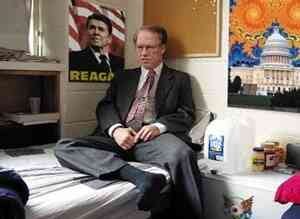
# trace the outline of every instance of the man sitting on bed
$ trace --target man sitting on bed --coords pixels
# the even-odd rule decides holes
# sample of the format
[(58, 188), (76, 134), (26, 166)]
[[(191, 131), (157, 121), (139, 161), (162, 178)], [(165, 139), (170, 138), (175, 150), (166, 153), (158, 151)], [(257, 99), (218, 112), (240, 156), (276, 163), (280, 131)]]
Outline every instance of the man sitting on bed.
[(170, 174), (172, 182), (172, 209), (179, 218), (197, 219), (201, 218), (202, 212), (200, 193), (200, 173), (197, 166), (196, 153), (187, 145), (191, 142), (188, 133), (195, 119), (190, 78), (187, 74), (170, 68), (162, 61), (166, 50), (167, 36), (166, 30), (159, 26), (142, 26), (135, 35), (134, 42), (136, 47), (137, 57), (141, 67), (127, 70), (116, 75), (110, 86), (104, 99), (99, 102), (96, 110), (98, 125), (94, 135), (71, 140), (61, 140), (56, 146), (56, 155), (59, 161), (65, 166), (92, 175), (101, 179), (116, 179), (129, 181), (136, 185), (139, 192), (137, 205), (140, 210), (152, 210), (161, 190), (166, 184), (165, 177), (161, 174), (156, 174), (143, 171), (129, 164), (128, 161), (135, 161), (154, 164), (166, 169)]

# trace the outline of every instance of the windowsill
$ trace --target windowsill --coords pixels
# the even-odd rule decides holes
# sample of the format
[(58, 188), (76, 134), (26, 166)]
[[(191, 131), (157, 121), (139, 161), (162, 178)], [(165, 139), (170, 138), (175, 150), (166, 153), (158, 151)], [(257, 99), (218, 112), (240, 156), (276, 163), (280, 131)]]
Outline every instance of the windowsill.
[(54, 71), (58, 72), (66, 70), (66, 66), (64, 64), (60, 63), (54, 63), (34, 62), (30, 62), (10, 61), (0, 61), (0, 70), (12, 70), (19, 71), (17, 70), (24, 71)]
[(59, 113), (57, 112), (53, 112), (49, 113), (40, 113), (36, 114), (24, 113), (3, 113), (4, 118), (5, 118), (8, 120), (10, 120), (23, 125), (25, 126), (30, 125), (44, 124), (51, 123), (57, 123), (60, 117)]

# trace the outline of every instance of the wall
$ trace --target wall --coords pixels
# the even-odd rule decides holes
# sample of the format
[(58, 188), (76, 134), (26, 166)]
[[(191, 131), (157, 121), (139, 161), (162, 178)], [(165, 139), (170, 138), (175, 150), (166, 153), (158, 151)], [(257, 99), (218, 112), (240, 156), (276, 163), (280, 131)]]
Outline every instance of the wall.
[(169, 65), (188, 72), (196, 79), (194, 83), (195, 98), (198, 109), (206, 108), (215, 112), (219, 115), (220, 118), (230, 115), (239, 116), (246, 116), (251, 118), (255, 121), (256, 135), (255, 141), (258, 143), (268, 139), (277, 140), (284, 144), (288, 142), (300, 142), (300, 133), (299, 129), (300, 119), (300, 114), (280, 112), (275, 112), (260, 110), (243, 109), (227, 107), (227, 65), (228, 43), (229, 13), (229, 0), (223, 0), (222, 15), (222, 34), (221, 41), (222, 49), (220, 58), (213, 58), (205, 59), (201, 58), (168, 60)]
[[(72, 83), (68, 82), (68, 74), (66, 71), (62, 78), (61, 87), (62, 94), (61, 98), (62, 116), (62, 132), (61, 130), (62, 137), (67, 137), (84, 136), (90, 134), (94, 129), (96, 125), (95, 116), (95, 112), (96, 106), (99, 101), (105, 94), (108, 84), (94, 83)], [(139, 0), (93, 0), (94, 2), (115, 7), (124, 11), (126, 15), (127, 41), (125, 51), (126, 63), (126, 67), (131, 67), (136, 65), (135, 58), (133, 54), (134, 48), (131, 40), (136, 29), (136, 27), (140, 27), (142, 20), (142, 14), (143, 2)], [(64, 48), (64, 53), (67, 61), (67, 54), (68, 48)], [(65, 40), (68, 39), (66, 34)], [(67, 41), (65, 45), (69, 45)]]
[[(297, 127), (300, 122), (300, 114), (245, 109), (231, 108), (227, 108), (227, 74), (228, 34), (229, 0), (223, 0), (222, 13), (222, 46), (221, 57), (215, 58), (200, 58), (178, 59), (168, 60), (167, 63), (174, 67), (187, 72), (193, 77), (194, 98), (199, 112), (204, 109), (208, 109), (217, 113), (220, 118), (227, 115), (248, 116), (254, 119), (256, 123), (256, 142), (260, 142), (267, 139), (279, 140), (283, 143), (300, 141), (300, 134)], [(62, 132), (62, 137), (82, 135), (89, 133), (93, 128), (95, 124), (94, 117), (95, 104), (105, 93), (106, 86), (102, 84), (68, 83), (67, 76), (67, 72), (63, 72), (61, 79), (61, 88)], [(54, 0), (44, 0), (45, 11), (49, 11), (45, 15), (49, 28), (46, 30), (48, 39), (49, 47), (54, 51), (49, 51), (49, 55), (56, 54), (67, 66), (68, 37), (67, 23), (68, 25), (67, 6), (68, 1)], [(127, 26), (126, 63), (126, 67), (132, 67), (136, 66), (134, 49), (132, 42), (132, 37), (137, 28), (142, 24), (143, 10), (143, 0), (97, 0), (102, 3), (112, 5), (118, 8), (125, 10), (127, 17)], [(80, 108), (86, 105), (89, 107), (89, 112), (83, 112)], [(83, 119), (81, 115), (86, 115)]]
[[(259, 110), (233, 108), (227, 107), (227, 65), (228, 43), (229, 11), (229, 0), (223, 0), (222, 7), (222, 22), (221, 45), (222, 49), (221, 53), (221, 57), (215, 58), (191, 58), (167, 60), (167, 63), (171, 66), (187, 72), (192, 76), (193, 80), (194, 97), (199, 114), (203, 109), (208, 109), (217, 113), (220, 119), (228, 115), (243, 116), (247, 116), (251, 118), (255, 121), (256, 137), (256, 144), (268, 139), (277, 140), (283, 143), (292, 142), (300, 142), (300, 133), (296, 124), (300, 124), (300, 114), (278, 112), (274, 112)], [(121, 9), (125, 10), (127, 17), (127, 28), (126, 61), (126, 67), (132, 67), (136, 66), (134, 47), (132, 43), (132, 37), (137, 28), (142, 24), (143, 16), (143, 0), (101, 0), (102, 3), (112, 5)]]
[(1, 31), (0, 38), (0, 47), (3, 47), (11, 49), (26, 50), (28, 49), (28, 31), (29, 21), (26, 16), (25, 9), (25, 1), (13, 0), (2, 0), (0, 4), (0, 14), (2, 19), (0, 19), (0, 27)]
[[(60, 73), (60, 119), (61, 129), (60, 131), (61, 137), (71, 137), (84, 136), (90, 134), (94, 129), (96, 125), (95, 111), (97, 103), (105, 94), (108, 84), (96, 83), (70, 83), (68, 80), (68, 26), (69, 22), (68, 11), (68, 0), (40, 0), (41, 12), (43, 15), (41, 19), (43, 35), (42, 34), (43, 55), (57, 58), (65, 65), (65, 69)], [(126, 12), (127, 18), (126, 22), (128, 39), (126, 45), (126, 49), (125, 53), (126, 59), (126, 66), (131, 67), (136, 65), (135, 58), (133, 54), (134, 48), (131, 40), (136, 28), (140, 26), (142, 21), (143, 1), (137, 0), (90, 0), (101, 4), (111, 6), (118, 8)], [(7, 23), (0, 21), (0, 25), (5, 30), (4, 34), (0, 35), (0, 42), (6, 42), (12, 45), (17, 46), (21, 44), (17, 38), (26, 39), (20, 34), (22, 25), (19, 21), (16, 25), (7, 25)], [(6, 10), (10, 5), (14, 5), (18, 0), (11, 1), (7, 0), (1, 4)], [(9, 19), (14, 23), (15, 17)], [(2, 43), (0, 46), (7, 46)], [(12, 39), (8, 41), (5, 39)]]

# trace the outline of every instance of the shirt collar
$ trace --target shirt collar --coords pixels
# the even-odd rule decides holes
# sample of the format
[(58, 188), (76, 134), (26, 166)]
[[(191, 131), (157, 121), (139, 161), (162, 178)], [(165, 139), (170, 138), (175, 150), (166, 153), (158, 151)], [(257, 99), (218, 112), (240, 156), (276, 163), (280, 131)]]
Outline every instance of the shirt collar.
[[(156, 75), (160, 75), (163, 67), (163, 62), (161, 62), (157, 67), (153, 69), (155, 71)], [(145, 68), (142, 66), (141, 69), (142, 74), (147, 74), (149, 70)]]
[(95, 52), (95, 50), (91, 47), (89, 47), (96, 57), (100, 57), (100, 55), (105, 55), (108, 60), (109, 60), (109, 56), (107, 52), (103, 52), (103, 50), (101, 54), (101, 52)]

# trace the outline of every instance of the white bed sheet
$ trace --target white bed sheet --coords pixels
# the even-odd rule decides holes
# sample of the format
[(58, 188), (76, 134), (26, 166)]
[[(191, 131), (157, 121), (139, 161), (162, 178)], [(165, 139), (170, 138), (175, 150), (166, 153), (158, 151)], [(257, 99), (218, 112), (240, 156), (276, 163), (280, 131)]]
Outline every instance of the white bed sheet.
[[(32, 147), (24, 149), (0, 150), (0, 166), (15, 169), (22, 177), (27, 184), (30, 190), (30, 197), (26, 207), (26, 219), (110, 219), (126, 218), (135, 219), (140, 219), (149, 217), (149, 212), (141, 211), (137, 210), (135, 199), (138, 192), (134, 185), (128, 182), (112, 181), (101, 181), (89, 176), (68, 169), (61, 166), (56, 159), (52, 149), (53, 145), (45, 145), (47, 146)], [(137, 163), (131, 163), (145, 170), (164, 174), (169, 181), (169, 175), (165, 170), (149, 165)]]

